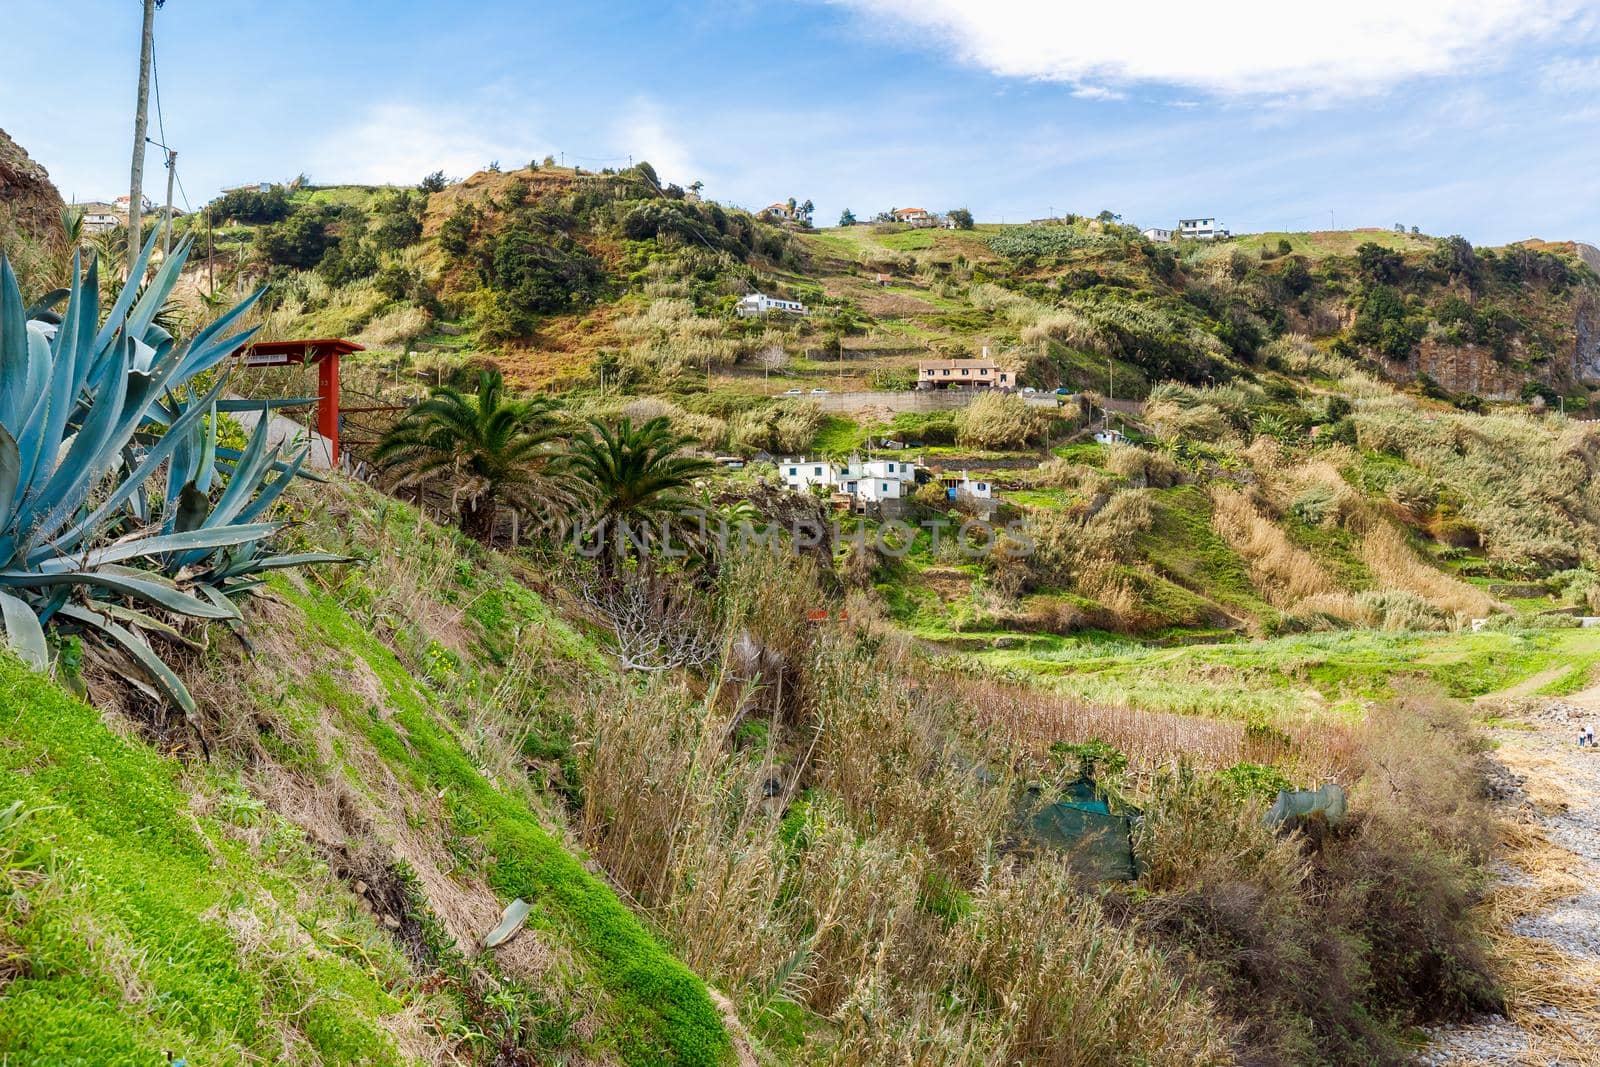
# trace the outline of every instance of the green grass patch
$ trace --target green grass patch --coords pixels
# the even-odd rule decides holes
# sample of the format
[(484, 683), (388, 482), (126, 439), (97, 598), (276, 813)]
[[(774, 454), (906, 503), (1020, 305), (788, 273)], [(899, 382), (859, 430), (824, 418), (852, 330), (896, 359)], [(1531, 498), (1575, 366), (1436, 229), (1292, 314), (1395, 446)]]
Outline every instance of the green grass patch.
[[(99, 714), (0, 652), (0, 800), (0, 808), (20, 800), (26, 816), (0, 836), (0, 865), (20, 888), (0, 903), (0, 943), (13, 945), (21, 969), (0, 998), (0, 1047), (13, 1064), (164, 1065), (169, 1050), (193, 1063), (240, 1064), (277, 1060), (285, 1053), (330, 1064), (387, 1064), (403, 1062), (380, 1019), (401, 1009), (394, 992), (408, 975), (397, 952), (310, 854), (299, 834), (269, 821), (263, 859), (227, 830), (223, 817), (251, 825), (268, 819), (242, 789), (217, 779), (201, 784), (224, 792), (213, 815), (194, 811), (177, 762), (107, 729)], [(336, 937), (305, 908), (346, 915)], [(313, 934), (307, 945), (296, 924)]]
[(325, 670), (314, 679), (318, 699), (341, 710), (353, 727), (359, 728), (389, 764), (416, 785), (445, 796), (454, 831), (486, 852), (488, 881), (502, 896), (527, 899), (534, 907), (534, 921), (561, 932), (607, 996), (615, 1025), (607, 1036), (627, 1064), (716, 1065), (732, 1046), (701, 980), (667, 952), (639, 920), (546, 829), (524, 801), (495, 788), (470, 761), (406, 666), (328, 596), (299, 592), (283, 582), (275, 587), (307, 614), (308, 638), (362, 658), (382, 682), (388, 714), (369, 706)]

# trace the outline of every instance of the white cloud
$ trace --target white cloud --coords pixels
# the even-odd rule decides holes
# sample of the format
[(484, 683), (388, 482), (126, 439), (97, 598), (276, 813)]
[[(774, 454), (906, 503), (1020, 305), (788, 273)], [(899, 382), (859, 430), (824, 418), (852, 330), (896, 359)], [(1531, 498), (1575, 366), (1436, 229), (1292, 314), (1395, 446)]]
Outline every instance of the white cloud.
[(442, 170), (450, 177), (466, 177), (498, 159), (508, 169), (525, 165), (530, 158), (543, 154), (543, 140), (516, 130), (517, 123), (504, 109), (432, 108), (406, 103), (374, 104), (352, 122), (335, 130), (312, 148), (309, 161), (311, 177), (318, 182), (413, 183), (432, 171)]
[(1547, 93), (1589, 93), (1600, 91), (1600, 58), (1579, 59), (1575, 58), (1563, 58), (1551, 62), (1545, 66), (1541, 73), (1540, 85)]
[(922, 39), (997, 75), (1083, 84), (1164, 83), (1220, 95), (1347, 96), (1375, 92), (1413, 77), (1470, 71), (1506, 54), (1515, 45), (1588, 25), (1582, 0), (1344, 0), (1340, 3), (1273, 0), (1223, 0), (1203, 5), (1184, 0), (1123, 0), (1119, 3), (1089, 5), (1047, 0), (830, 0), (863, 13), (902, 41)]
[(696, 180), (705, 180), (709, 175), (700, 173), (687, 144), (670, 128), (668, 120), (659, 105), (646, 97), (633, 100), (626, 113), (616, 124), (613, 140), (635, 159), (649, 161), (663, 183), (675, 182), (685, 186)]

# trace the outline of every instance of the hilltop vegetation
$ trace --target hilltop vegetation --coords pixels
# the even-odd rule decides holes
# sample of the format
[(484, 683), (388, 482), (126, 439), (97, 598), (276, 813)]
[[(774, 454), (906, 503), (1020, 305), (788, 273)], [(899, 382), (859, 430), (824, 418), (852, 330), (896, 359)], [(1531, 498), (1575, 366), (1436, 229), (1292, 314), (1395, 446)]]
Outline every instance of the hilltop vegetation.
[[(1395, 1064), (1412, 1057), (1423, 1026), (1507, 1007), (1484, 894), (1499, 846), (1468, 700), (1500, 690), (1568, 694), (1597, 680), (1600, 634), (1572, 616), (1600, 612), (1600, 431), (1567, 415), (1589, 405), (1577, 322), (1594, 309), (1595, 275), (1565, 246), (1483, 248), (1406, 234), (1272, 236), (1211, 245), (1157, 245), (1106, 216), (955, 230), (777, 225), (661, 183), (648, 164), (596, 175), (546, 164), (407, 189), (309, 186), (235, 191), (212, 207), (218, 292), (170, 259), (139, 298), (105, 266), (117, 309), (50, 319), (8, 288), (1, 296), (0, 513), (11, 557), (0, 664), (0, 940), (0, 1059), (71, 1063), (827, 1064)], [(228, 373), (229, 329), (247, 322), (276, 337), (354, 335), (370, 347), (342, 367), (348, 397), (422, 403), (347, 438), (362, 466), (310, 480), (240, 431), (225, 393), (294, 395), (301, 370)], [(847, 455), (880, 449), (936, 475), (908, 485), (903, 513), (847, 517), (830, 494), (790, 492), (773, 464), (717, 466), (705, 452)], [(920, 359), (984, 349), (1037, 394), (991, 392), (950, 408), (899, 408)], [(739, 319), (733, 304), (752, 288), (807, 303), (808, 316)], [(1301, 815), (1268, 814), (1281, 792), (1335, 785), (1338, 802)], [(822, 383), (874, 387), (870, 401), (824, 411)], [(268, 282), (261, 305), (229, 313), (219, 291)], [(994, 485), (993, 499), (949, 490), (937, 477)], [(54, 403), (62, 447), (39, 446)], [(59, 269), (41, 254), (28, 297)]]
[[(773, 372), (883, 382), (927, 354), (970, 355), (983, 345), (1042, 387), (1103, 385), (1108, 358), (1130, 397), (1172, 377), (1194, 383), (1255, 379), (1286, 369), (1269, 348), (1288, 334), (1308, 337), (1319, 353), (1356, 361), (1402, 384), (1419, 382), (1452, 397), (1564, 398), (1579, 408), (1589, 405), (1580, 383), (1600, 361), (1574, 328), (1600, 315), (1595, 276), (1572, 246), (1530, 242), (1477, 250), (1462, 240), (1374, 232), (1268, 235), (1216, 243), (1154, 244), (1114, 221), (1075, 218), (1021, 226), (919, 231), (895, 224), (865, 224), (822, 231), (773, 224), (661, 183), (647, 163), (620, 172), (593, 174), (550, 166), (480, 173), (453, 185), (436, 178), (423, 189), (300, 188), (235, 192), (214, 205), (220, 246), (242, 245), (244, 272), (277, 280), (275, 330), (359, 334), (379, 348), (492, 353), (514, 382), (576, 386), (598, 380), (640, 390), (684, 390), (719, 384), (741, 390)], [(804, 321), (738, 320), (730, 313), (736, 296), (756, 289), (808, 303), (813, 313)]]

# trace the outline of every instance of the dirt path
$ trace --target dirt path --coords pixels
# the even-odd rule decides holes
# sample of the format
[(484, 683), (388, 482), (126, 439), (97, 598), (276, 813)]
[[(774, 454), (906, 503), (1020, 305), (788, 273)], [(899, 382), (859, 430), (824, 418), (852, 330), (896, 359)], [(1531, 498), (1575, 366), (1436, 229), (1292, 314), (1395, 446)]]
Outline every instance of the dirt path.
[(1479, 702), (1504, 714), (1516, 725), (1494, 731), (1494, 759), (1505, 771), (1505, 855), (1487, 904), (1508, 1001), (1508, 1015), (1439, 1031), (1419, 1061), (1435, 1064), (1600, 1065), (1600, 750), (1577, 747), (1579, 728), (1586, 723), (1600, 729), (1600, 686), (1563, 699), (1529, 698), (1510, 690)]

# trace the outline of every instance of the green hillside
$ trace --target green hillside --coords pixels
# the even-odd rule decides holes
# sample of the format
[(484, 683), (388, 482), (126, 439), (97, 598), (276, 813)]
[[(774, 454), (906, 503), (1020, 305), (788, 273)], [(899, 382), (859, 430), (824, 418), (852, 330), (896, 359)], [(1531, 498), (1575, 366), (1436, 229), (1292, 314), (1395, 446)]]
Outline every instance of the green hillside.
[[(228, 193), (139, 287), (116, 273), (115, 231), (80, 242), (111, 257), (88, 275), (32, 237), (22, 281), (0, 274), (0, 980), (0, 1063), (612, 1065), (1326, 1065), (1410, 1062), (1434, 1025), (1528, 1011), (1493, 883), (1507, 850), (1544, 847), (1490, 804), (1482, 697), (1562, 698), (1599, 684), (1600, 528), (1600, 424), (1587, 421), (1599, 279), (1564, 244), (1475, 249), (1460, 239), (1382, 232), (1253, 235), (1215, 244), (1153, 244), (1111, 216), (947, 230), (873, 224), (815, 230), (731, 209), (660, 182), (647, 164), (599, 174), (545, 164), (412, 188), (293, 186)], [(307, 395), (315, 372), (230, 364), (244, 326), (276, 339), (348, 335), (367, 347), (341, 364), (348, 468), (314, 473), (242, 425), (251, 398)], [(792, 489), (779, 468), (795, 456), (914, 465), (891, 504), (836, 485)], [(930, 396), (913, 390), (917, 361), (987, 352), (1023, 388)], [(739, 318), (735, 303), (751, 290), (807, 304), (807, 315)]]

